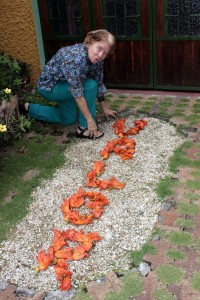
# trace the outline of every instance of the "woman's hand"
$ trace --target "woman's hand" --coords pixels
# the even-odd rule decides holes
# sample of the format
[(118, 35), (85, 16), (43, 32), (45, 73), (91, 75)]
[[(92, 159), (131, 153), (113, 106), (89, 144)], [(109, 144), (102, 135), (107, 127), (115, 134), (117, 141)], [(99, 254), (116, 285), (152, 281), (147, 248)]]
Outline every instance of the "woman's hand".
[(90, 138), (91, 137), (96, 138), (98, 135), (97, 127), (96, 123), (93, 119), (89, 119), (91, 120), (87, 121), (88, 129)]
[(106, 107), (107, 108), (104, 108), (103, 112), (107, 119), (108, 121), (109, 117), (114, 118), (118, 117), (117, 116), (117, 112)]
[(99, 104), (104, 114), (108, 121), (110, 116), (112, 118), (114, 118), (114, 120), (117, 116), (117, 112), (108, 108), (105, 102), (106, 101), (100, 101)]

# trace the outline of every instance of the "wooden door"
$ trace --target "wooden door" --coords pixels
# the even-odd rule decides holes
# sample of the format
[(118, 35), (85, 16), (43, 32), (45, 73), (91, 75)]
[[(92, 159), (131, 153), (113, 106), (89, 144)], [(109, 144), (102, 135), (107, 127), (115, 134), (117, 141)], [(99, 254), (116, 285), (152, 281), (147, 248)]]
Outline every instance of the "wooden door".
[(200, 90), (200, 0), (155, 0), (153, 4), (154, 21), (154, 30), (155, 34), (153, 38), (154, 52), (154, 87), (157, 89), (185, 90)]
[(153, 88), (152, 65), (152, 42), (151, 19), (150, 10), (151, 12), (151, 1), (145, 0), (38, 0), (46, 57), (46, 62), (50, 59), (60, 47), (70, 45), (78, 42), (82, 42), (88, 31), (95, 29), (105, 28), (115, 35), (117, 40), (116, 50), (114, 54), (105, 60), (105, 82), (108, 87), (137, 88)]

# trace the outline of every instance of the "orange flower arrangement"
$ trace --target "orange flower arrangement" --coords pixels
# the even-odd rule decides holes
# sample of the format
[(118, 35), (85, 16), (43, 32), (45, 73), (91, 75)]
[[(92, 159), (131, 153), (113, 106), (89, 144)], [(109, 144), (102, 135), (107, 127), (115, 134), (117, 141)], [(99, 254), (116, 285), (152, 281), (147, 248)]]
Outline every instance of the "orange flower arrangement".
[[(77, 231), (73, 229), (68, 229), (65, 231), (61, 232), (57, 230), (54, 230), (54, 236), (53, 245), (49, 247), (47, 255), (43, 250), (39, 252), (38, 256), (36, 257), (39, 263), (39, 265), (36, 270), (36, 272), (42, 271), (47, 269), (51, 264), (54, 265), (54, 268), (57, 279), (60, 283), (59, 288), (62, 290), (71, 290), (71, 277), (72, 273), (69, 269), (66, 261), (83, 259), (85, 257), (89, 257), (88, 254), (92, 248), (94, 242), (101, 240), (101, 237), (95, 232), (85, 234), (81, 231)], [(68, 241), (78, 242), (77, 246), (73, 247), (69, 247)]]
[(145, 129), (143, 128), (147, 125), (147, 121), (143, 120), (136, 120), (134, 123), (135, 127), (129, 129), (129, 130), (125, 131), (125, 118), (121, 118), (123, 119), (119, 119), (114, 123), (113, 127), (115, 132), (120, 138), (112, 141), (109, 141), (103, 150), (100, 151), (100, 155), (105, 159), (109, 157), (109, 154), (113, 152), (118, 155), (124, 160), (131, 159), (135, 151), (135, 145), (136, 145), (135, 141), (126, 137), (128, 135), (133, 135), (138, 134), (140, 130)]
[[(71, 272), (68, 268), (67, 261), (78, 260), (89, 257), (88, 253), (91, 251), (94, 243), (102, 239), (97, 232), (83, 233), (83, 231), (77, 231), (74, 229), (69, 229), (61, 232), (55, 229), (54, 230), (54, 239), (52, 244), (49, 248), (47, 253), (42, 250), (38, 253), (37, 258), (39, 264), (36, 270), (36, 274), (40, 271), (45, 270), (51, 265), (54, 265), (56, 277), (60, 284), (58, 288), (62, 290), (71, 290)], [(108, 200), (101, 192), (85, 191), (80, 187), (75, 195), (74, 193), (69, 199), (64, 198), (61, 207), (64, 217), (66, 221), (76, 225), (79, 225), (92, 223), (94, 218), (99, 219), (102, 215), (104, 211), (104, 206), (108, 204)], [(103, 159), (109, 158), (110, 152), (120, 156), (123, 161), (132, 158), (135, 151), (135, 140), (126, 137), (131, 135), (135, 135), (147, 125), (147, 121), (143, 120), (138, 120), (134, 121), (134, 127), (125, 131), (125, 118), (121, 118), (116, 121), (113, 126), (115, 134), (119, 136), (119, 138), (108, 142), (103, 150), (99, 151)], [(98, 178), (105, 170), (106, 164), (102, 161), (94, 161), (93, 169), (87, 173), (86, 177), (87, 181), (85, 185), (87, 187), (99, 188), (100, 190), (109, 189), (122, 189), (125, 184), (121, 183), (114, 177), (109, 180), (101, 180)], [(92, 210), (89, 215), (80, 215), (76, 209), (86, 204), (85, 198), (89, 198), (86, 207)], [(79, 243), (74, 247), (69, 247), (69, 241)]]
[[(68, 222), (70, 222), (76, 225), (88, 224), (92, 222), (94, 218), (98, 218), (99, 219), (104, 211), (104, 210), (103, 206), (108, 205), (108, 201), (106, 197), (102, 194), (98, 192), (89, 192), (83, 191), (80, 187), (78, 191), (78, 192), (68, 199), (64, 199), (62, 204), (61, 209), (64, 214), (64, 219)], [(87, 204), (87, 208), (93, 209), (92, 210), (91, 214), (87, 215), (79, 215), (79, 211), (72, 209), (77, 208), (85, 204), (85, 197), (89, 198), (89, 203)]]
[(85, 185), (87, 187), (91, 187), (98, 188), (101, 190), (108, 189), (110, 190), (115, 188), (116, 189), (121, 189), (123, 188), (125, 184), (121, 183), (114, 177), (113, 177), (109, 180), (99, 180), (97, 177), (105, 170), (106, 164), (102, 161), (96, 161), (95, 160), (93, 169), (89, 172), (86, 174), (87, 181)]

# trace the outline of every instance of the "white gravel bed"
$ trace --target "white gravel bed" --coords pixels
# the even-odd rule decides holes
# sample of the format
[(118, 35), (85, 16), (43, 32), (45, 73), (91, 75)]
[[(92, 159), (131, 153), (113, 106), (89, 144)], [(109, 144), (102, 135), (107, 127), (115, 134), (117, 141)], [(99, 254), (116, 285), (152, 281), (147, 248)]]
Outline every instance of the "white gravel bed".
[[(157, 220), (160, 207), (155, 191), (155, 187), (159, 180), (169, 174), (168, 169), (168, 161), (174, 150), (183, 143), (185, 139), (177, 133), (174, 127), (165, 122), (152, 118), (146, 118), (148, 124), (143, 131), (133, 137), (136, 142), (136, 152), (131, 160), (124, 161), (117, 155), (111, 154), (105, 162), (107, 166), (100, 179), (109, 179), (114, 176), (121, 182), (125, 183), (125, 187), (121, 190), (101, 191), (108, 199), (110, 205), (106, 206), (102, 218), (89, 225), (77, 226), (66, 224), (60, 207), (64, 197), (68, 198), (86, 183), (86, 175), (93, 167), (93, 162), (101, 159), (99, 151), (105, 147), (107, 141), (116, 139), (111, 123), (101, 124), (101, 128), (105, 133), (104, 137), (96, 141), (86, 140), (79, 140), (66, 150), (67, 163), (56, 171), (52, 180), (46, 181), (34, 191), (33, 196), (34, 202), (30, 205), (28, 215), (18, 225), (15, 231), (7, 241), (0, 244), (0, 280), (16, 284), (21, 287), (33, 288), (38, 291), (48, 291), (56, 289), (58, 285), (54, 272), (54, 268), (50, 267), (45, 271), (40, 272), (36, 277), (33, 270), (37, 265), (36, 256), (40, 250), (47, 250), (52, 243), (53, 237), (52, 229), (66, 230), (68, 228), (82, 229), (86, 232), (91, 231), (98, 231), (103, 239), (99, 241), (89, 254), (90, 258), (78, 261), (69, 262), (69, 268), (73, 272), (72, 281), (74, 288), (88, 281), (104, 275), (110, 270), (127, 270), (131, 266), (127, 256), (128, 251), (139, 249), (148, 239)], [(126, 122), (127, 128), (133, 127), (134, 116), (129, 116)], [(92, 190), (87, 188), (83, 189)]]

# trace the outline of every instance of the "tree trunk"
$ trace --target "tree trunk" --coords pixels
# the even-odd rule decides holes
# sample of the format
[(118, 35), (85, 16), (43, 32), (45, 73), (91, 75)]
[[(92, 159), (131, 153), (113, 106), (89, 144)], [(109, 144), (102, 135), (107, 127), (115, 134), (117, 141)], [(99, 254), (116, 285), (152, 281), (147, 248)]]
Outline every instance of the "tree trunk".
[(11, 137), (10, 135), (12, 135), (12, 124), (17, 122), (16, 121), (19, 119), (18, 100), (18, 99), (16, 95), (14, 96), (12, 96), (9, 101), (4, 100), (0, 101), (0, 123), (1, 123), (7, 127), (7, 131), (3, 134), (3, 139), (7, 141), (9, 141)]

